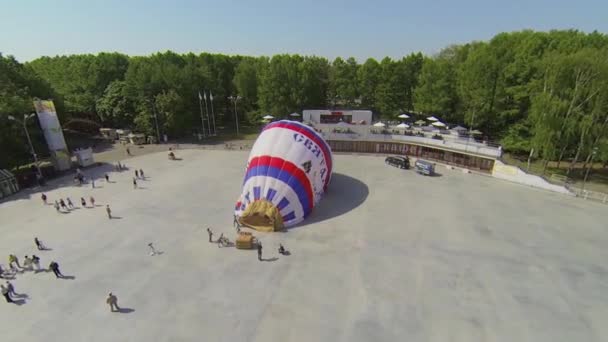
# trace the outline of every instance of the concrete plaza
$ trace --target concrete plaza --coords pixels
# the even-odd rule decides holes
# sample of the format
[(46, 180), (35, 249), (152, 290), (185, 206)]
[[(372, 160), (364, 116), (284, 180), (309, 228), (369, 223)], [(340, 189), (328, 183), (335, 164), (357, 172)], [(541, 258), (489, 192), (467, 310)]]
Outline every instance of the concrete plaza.
[[(74, 278), (56, 279), (52, 273), (24, 272), (12, 281), (18, 293), (28, 294), (21, 306), (0, 301), (0, 341), (373, 341), (608, 341), (608, 206), (440, 167), (438, 177), (425, 177), (384, 165), (382, 157), (336, 155), (331, 188), (308, 220), (285, 233), (254, 234), (263, 242), (265, 262), (258, 262), (255, 252), (218, 247), (207, 242), (206, 226), (233, 239), (232, 209), (239, 193), (247, 156), (246, 151), (178, 150), (179, 161), (168, 161), (166, 153), (149, 154), (126, 160), (128, 171), (110, 173), (111, 184), (100, 178), (109, 166), (85, 170), (85, 175), (98, 177), (96, 190), (87, 185), (78, 188), (68, 177), (50, 183), (46, 192), (50, 201), (69, 196), (79, 208), (81, 197), (94, 196), (99, 207), (76, 209), (63, 215), (52, 207), (43, 205), (38, 192), (24, 191), (0, 204), (0, 262), (6, 267), (8, 254), (39, 255), (45, 268), (52, 259), (58, 262), (63, 273)], [(104, 300), (110, 291), (116, 294), (123, 312), (111, 313)], [(136, 191), (131, 184), (134, 168), (142, 168), (148, 178)], [(52, 251), (36, 251), (33, 241), (37, 235)], [(163, 254), (149, 257), (147, 243), (152, 242)], [(281, 242), (293, 255), (279, 256), (276, 249)], [(104, 207), (109, 203), (117, 219), (108, 220)]]

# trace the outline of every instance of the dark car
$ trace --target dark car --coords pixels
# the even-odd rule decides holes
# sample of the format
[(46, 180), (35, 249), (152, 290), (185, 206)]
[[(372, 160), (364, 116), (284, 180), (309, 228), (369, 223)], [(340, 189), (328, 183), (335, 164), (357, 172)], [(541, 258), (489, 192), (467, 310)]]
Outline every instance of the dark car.
[(410, 165), (409, 158), (406, 156), (389, 156), (385, 158), (385, 163), (389, 165), (397, 167), (403, 169), (409, 169)]
[(435, 172), (435, 166), (434, 164), (427, 161), (421, 160), (417, 160), (415, 163), (415, 169), (417, 173), (424, 175), (433, 176)]

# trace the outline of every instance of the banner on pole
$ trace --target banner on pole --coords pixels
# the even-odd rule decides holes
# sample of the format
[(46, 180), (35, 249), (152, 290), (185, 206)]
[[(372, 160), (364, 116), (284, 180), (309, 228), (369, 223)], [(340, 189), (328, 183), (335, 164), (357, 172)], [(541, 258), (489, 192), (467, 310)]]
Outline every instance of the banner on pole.
[(55, 107), (52, 100), (34, 100), (34, 105), (40, 125), (41, 127), (51, 155), (55, 168), (59, 170), (65, 170), (70, 168), (70, 157), (66, 142), (65, 141), (60, 123), (58, 119)]

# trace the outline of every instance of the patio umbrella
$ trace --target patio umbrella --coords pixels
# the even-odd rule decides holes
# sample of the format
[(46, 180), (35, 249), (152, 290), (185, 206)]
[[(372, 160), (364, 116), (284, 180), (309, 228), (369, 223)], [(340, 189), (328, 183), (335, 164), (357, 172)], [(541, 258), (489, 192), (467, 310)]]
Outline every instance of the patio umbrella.
[(432, 121), (439, 121), (439, 119), (433, 116), (429, 116), (431, 117), (427, 117), (427, 120)]
[(409, 128), (410, 126), (404, 123), (402, 123), (398, 125), (397, 124), (396, 128)]
[(401, 114), (397, 117), (403, 119), (407, 119), (411, 117), (404, 113), (402, 114)]
[(350, 126), (349, 124), (343, 121), (341, 121), (337, 123), (337, 126)]
[(459, 131), (467, 131), (467, 129), (459, 125), (456, 126), (452, 128), (450, 129), (452, 130), (461, 132)]
[(420, 126), (425, 124), (426, 122), (423, 120), (419, 120), (415, 122), (415, 124)]
[(300, 117), (301, 115), (297, 113), (293, 112), (295, 113), (291, 113), (290, 116), (293, 117)]
[(440, 127), (445, 127), (447, 126), (443, 123), (439, 121), (436, 121), (432, 123), (433, 126)]
[(265, 120), (270, 120), (275, 118), (271, 115), (267, 115), (262, 118)]
[(387, 126), (385, 124), (381, 122), (378, 122), (374, 124), (373, 127), (383, 127)]

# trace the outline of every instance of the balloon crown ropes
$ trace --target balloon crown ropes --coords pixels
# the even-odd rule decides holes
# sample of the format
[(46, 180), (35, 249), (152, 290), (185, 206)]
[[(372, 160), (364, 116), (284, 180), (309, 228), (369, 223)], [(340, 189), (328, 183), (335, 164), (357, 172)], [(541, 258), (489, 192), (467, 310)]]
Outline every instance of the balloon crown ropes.
[(235, 206), (235, 214), (240, 224), (261, 231), (276, 231), (297, 224), (306, 218), (321, 199), (330, 182), (333, 165), (332, 155), (330, 147), (318, 133), (306, 126), (296, 121), (281, 120), (266, 125), (254, 144), (248, 159), (241, 194)]

